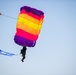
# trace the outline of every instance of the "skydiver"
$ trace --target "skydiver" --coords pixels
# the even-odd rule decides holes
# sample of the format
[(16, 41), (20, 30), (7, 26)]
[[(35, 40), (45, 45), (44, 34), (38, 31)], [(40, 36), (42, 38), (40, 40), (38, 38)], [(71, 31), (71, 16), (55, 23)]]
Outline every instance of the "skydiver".
[(21, 50), (20, 54), (22, 54), (22, 58), (21, 61), (24, 62), (25, 57), (27, 48), (26, 47), (25, 45)]

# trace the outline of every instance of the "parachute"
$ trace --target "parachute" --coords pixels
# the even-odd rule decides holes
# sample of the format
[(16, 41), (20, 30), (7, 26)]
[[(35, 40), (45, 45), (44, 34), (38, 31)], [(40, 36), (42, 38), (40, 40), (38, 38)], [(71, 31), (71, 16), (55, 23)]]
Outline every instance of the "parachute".
[(34, 47), (36, 44), (36, 42), (40, 33), (41, 27), (42, 29), (42, 25), (44, 18), (44, 13), (40, 10), (27, 6), (24, 6), (20, 8), (20, 13), (19, 13), (17, 22), (16, 27), (16, 32), (14, 38), (15, 43), (19, 45), (24, 46), (26, 43), (26, 46), (30, 47)]
[(1, 55), (12, 56), (16, 54), (11, 53), (1, 50), (0, 51), (0, 52)]

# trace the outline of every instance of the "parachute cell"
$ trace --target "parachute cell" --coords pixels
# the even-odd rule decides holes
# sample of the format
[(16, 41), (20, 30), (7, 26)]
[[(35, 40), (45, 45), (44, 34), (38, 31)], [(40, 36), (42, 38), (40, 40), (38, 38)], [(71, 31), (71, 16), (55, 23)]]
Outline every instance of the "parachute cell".
[(18, 16), (18, 20), (16, 26), (16, 33), (14, 37), (15, 44), (16, 43), (19, 45), (24, 46), (25, 44), (29, 47), (34, 47), (38, 38), (42, 25), (44, 17), (44, 13), (40, 10), (38, 10), (34, 8), (28, 6), (24, 6), (20, 8), (20, 12)]

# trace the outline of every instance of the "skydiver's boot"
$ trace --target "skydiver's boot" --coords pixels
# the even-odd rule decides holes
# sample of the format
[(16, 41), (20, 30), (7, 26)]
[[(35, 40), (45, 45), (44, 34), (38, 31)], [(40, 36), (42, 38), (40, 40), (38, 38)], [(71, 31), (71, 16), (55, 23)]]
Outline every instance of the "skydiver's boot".
[(24, 62), (22, 58), (21, 60), (23, 62)]

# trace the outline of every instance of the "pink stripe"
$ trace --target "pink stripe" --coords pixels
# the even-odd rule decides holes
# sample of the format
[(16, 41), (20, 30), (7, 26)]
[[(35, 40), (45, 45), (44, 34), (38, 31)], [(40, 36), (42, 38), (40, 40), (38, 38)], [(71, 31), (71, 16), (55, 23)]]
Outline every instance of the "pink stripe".
[(30, 40), (34, 40), (34, 41), (38, 39), (38, 35), (34, 35), (22, 30), (18, 28), (17, 29), (17, 33), (15, 34), (21, 36)]

